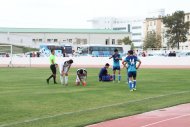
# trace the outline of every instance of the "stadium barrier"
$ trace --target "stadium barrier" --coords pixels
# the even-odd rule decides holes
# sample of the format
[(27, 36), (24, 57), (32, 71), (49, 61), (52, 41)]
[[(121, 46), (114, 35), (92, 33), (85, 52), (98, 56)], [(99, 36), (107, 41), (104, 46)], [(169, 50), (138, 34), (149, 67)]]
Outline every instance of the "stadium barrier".
[[(49, 58), (47, 57), (13, 57), (11, 62), (11, 58), (9, 57), (0, 57), (0, 67), (48, 67), (49, 65)], [(146, 67), (150, 66), (154, 67), (155, 66), (167, 66), (165, 67), (179, 66), (187, 68), (187, 67), (190, 68), (190, 57), (140, 57), (140, 58), (142, 62), (142, 66)], [(81, 57), (57, 57), (57, 59), (56, 60), (58, 64), (62, 62), (63, 61), (71, 59), (74, 61), (73, 66), (78, 67), (100, 67), (105, 65), (105, 63), (110, 63), (108, 64), (112, 65), (112, 59), (110, 59), (107, 57), (93, 57), (83, 56)]]

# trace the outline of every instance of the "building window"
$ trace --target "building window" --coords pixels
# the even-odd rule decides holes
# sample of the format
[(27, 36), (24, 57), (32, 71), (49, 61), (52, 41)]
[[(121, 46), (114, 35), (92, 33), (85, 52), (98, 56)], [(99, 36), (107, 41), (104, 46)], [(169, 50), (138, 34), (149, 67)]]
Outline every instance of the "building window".
[(133, 26), (132, 29), (141, 29), (143, 27), (139, 26)]
[(132, 42), (141, 42), (141, 40), (132, 40)]
[(33, 39), (32, 38), (32, 42), (35, 42), (37, 40)]
[(106, 39), (105, 42), (106, 45), (109, 45), (109, 39)]
[(39, 42), (42, 42), (42, 39), (39, 39)]
[(187, 19), (189, 22), (189, 16), (188, 14)]
[(58, 42), (58, 39), (54, 39), (54, 42)]
[(71, 43), (72, 43), (72, 39), (67, 40)]
[(115, 43), (115, 39), (112, 39), (112, 45), (116, 44)]
[(150, 22), (150, 26), (152, 26), (152, 22)]
[(141, 36), (143, 34), (139, 33), (132, 33), (133, 36)]
[(128, 24), (128, 32), (131, 32), (130, 28), (130, 24)]
[(126, 30), (126, 27), (119, 27), (117, 28), (113, 28), (113, 30)]
[(82, 40), (84, 41), (84, 44), (87, 44), (87, 39)]
[(51, 39), (47, 39), (47, 42), (51, 42)]

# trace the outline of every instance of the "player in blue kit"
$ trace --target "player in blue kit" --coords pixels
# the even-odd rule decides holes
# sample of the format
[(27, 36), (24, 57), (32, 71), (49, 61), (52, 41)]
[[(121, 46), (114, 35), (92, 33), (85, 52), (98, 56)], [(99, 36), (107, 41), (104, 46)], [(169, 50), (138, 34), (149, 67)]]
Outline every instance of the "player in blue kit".
[(110, 65), (109, 65), (107, 62), (103, 68), (102, 67), (99, 73), (99, 81), (112, 81), (113, 80), (112, 76), (108, 74), (108, 69)]
[(115, 81), (116, 77), (115, 79), (116, 70), (118, 70), (118, 81), (119, 83), (121, 79), (120, 70), (120, 60), (122, 60), (122, 58), (120, 54), (119, 55), (117, 48), (116, 50), (115, 48), (114, 53), (109, 59), (113, 58), (113, 81)]
[[(140, 59), (137, 58), (137, 56), (133, 55), (133, 50), (129, 50), (128, 53), (129, 54), (122, 63), (125, 67), (127, 63), (127, 70), (129, 79), (129, 83), (130, 91), (132, 91), (136, 90), (136, 83), (137, 69), (140, 67), (141, 63)], [(136, 63), (138, 62), (138, 64), (136, 67)]]

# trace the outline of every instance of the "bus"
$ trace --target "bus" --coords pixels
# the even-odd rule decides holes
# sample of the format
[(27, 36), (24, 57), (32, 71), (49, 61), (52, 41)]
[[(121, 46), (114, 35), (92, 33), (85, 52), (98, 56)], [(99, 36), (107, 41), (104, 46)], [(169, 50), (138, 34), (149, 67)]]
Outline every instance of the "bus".
[(48, 44), (43, 44), (45, 45), (40, 45), (40, 49), (39, 53), (40, 51), (40, 56), (45, 57), (47, 57), (51, 55), (51, 50), (53, 49), (55, 50), (55, 54), (58, 58), (59, 57), (71, 56), (73, 52), (72, 46), (70, 45), (62, 45)]
[(129, 50), (130, 48), (129, 46), (125, 47), (127, 46), (119, 45), (94, 45), (96, 44), (92, 45), (92, 44), (90, 45), (82, 45), (79, 47), (77, 47), (77, 51), (80, 55), (85, 56), (101, 57), (108, 57), (112, 55), (115, 49), (119, 49), (118, 50), (121, 55), (124, 55), (125, 54), (125, 50), (123, 49)]

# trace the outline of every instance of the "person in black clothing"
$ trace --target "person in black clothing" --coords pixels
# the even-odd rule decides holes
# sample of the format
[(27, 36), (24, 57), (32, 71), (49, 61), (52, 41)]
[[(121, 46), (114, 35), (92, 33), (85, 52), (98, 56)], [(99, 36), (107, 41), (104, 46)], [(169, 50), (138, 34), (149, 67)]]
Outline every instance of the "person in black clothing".
[(48, 79), (46, 79), (46, 80), (49, 85), (49, 81), (52, 77), (54, 81), (54, 84), (57, 84), (56, 79), (56, 69), (58, 66), (55, 61), (55, 50), (52, 49), (51, 52), (51, 54), (49, 58), (50, 62), (50, 68), (52, 72), (52, 73)]
[(63, 46), (62, 51), (63, 57), (66, 57), (66, 52), (64, 47)]

